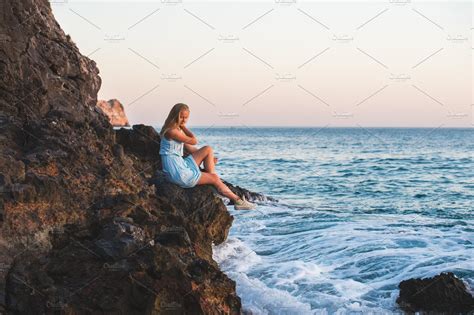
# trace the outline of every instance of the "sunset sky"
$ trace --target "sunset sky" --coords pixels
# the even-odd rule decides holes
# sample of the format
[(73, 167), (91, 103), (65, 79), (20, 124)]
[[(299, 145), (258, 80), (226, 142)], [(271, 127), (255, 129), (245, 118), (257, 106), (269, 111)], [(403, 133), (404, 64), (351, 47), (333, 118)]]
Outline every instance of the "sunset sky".
[(471, 1), (412, 1), (404, 0), (382, 1), (308, 2), (285, 0), (252, 2), (248, 1), (205, 2), (170, 0), (140, 2), (51, 0), (54, 14), (64, 31), (70, 35), (83, 54), (96, 61), (102, 81), (99, 99), (116, 98), (122, 102), (131, 124), (142, 123), (160, 127), (171, 108), (176, 102), (184, 102), (191, 107), (189, 126), (303, 126), (472, 127), (474, 123), (473, 89), (472, 24), (473, 10)]

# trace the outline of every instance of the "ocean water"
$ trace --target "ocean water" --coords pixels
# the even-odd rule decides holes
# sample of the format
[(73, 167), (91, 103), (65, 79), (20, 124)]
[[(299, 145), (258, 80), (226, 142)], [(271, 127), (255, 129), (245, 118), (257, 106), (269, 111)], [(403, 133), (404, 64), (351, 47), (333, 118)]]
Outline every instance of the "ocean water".
[(192, 128), (199, 140), (199, 145), (211, 145), (219, 159), (217, 172), (222, 178), (245, 188), (277, 198), (280, 202), (259, 204), (257, 211), (236, 211), (229, 205), (229, 210), (235, 218), (227, 241), (215, 247), (213, 255), (223, 271), (237, 283), (237, 291), (242, 300), (244, 311), (255, 314), (383, 314), (401, 313), (396, 306), (399, 282), (408, 278), (433, 276), (444, 271), (453, 271), (474, 288), (474, 129), (468, 129), (260, 128), (241, 127), (232, 128)]

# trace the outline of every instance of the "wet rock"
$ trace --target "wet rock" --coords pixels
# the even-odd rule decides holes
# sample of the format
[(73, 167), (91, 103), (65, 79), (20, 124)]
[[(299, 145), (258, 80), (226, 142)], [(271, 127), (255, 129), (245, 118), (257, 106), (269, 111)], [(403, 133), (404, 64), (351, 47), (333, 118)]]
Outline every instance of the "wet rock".
[[(259, 193), (253, 192), (239, 186), (234, 185), (224, 180), (223, 181), (232, 191), (232, 192), (241, 197), (243, 196), (248, 200), (254, 202), (252, 201), (269, 202), (278, 202), (278, 200), (272, 197), (263, 195)], [(232, 205), (234, 204), (233, 201), (229, 200), (229, 204)]]
[(445, 313), (452, 314), (467, 313), (474, 310), (474, 298), (464, 283), (452, 273), (448, 272), (436, 276), (431, 278), (420, 279), (420, 278), (402, 281), (399, 285), (400, 293), (397, 302), (404, 311), (411, 312), (417, 312), (421, 311), (426, 312)]

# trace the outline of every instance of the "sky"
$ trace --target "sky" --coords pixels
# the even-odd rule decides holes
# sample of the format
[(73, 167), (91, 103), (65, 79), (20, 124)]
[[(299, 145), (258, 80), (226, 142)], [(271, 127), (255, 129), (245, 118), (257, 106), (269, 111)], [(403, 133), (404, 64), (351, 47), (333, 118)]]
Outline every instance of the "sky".
[(131, 124), (145, 124), (161, 127), (172, 106), (179, 102), (187, 103), (191, 111), (188, 125), (193, 126), (250, 126), (417, 127), (474, 127), (474, 113), (472, 35), (473, 9), (472, 1), (418, 1), (402, 0), (380, 1), (307, 1), (285, 0), (263, 1), (194, 1), (166, 0), (139, 2), (133, 1), (94, 1), (50, 0), (56, 18), (66, 34), (70, 35), (82, 53), (97, 62), (102, 80), (99, 99), (117, 99), (122, 103)]

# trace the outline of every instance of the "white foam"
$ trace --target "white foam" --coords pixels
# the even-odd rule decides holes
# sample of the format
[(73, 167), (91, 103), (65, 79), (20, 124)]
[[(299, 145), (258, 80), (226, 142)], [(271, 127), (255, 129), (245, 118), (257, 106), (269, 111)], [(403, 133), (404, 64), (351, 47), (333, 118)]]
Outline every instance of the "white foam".
[(310, 304), (301, 302), (286, 291), (270, 288), (261, 281), (257, 279), (250, 278), (244, 273), (231, 272), (227, 275), (237, 282), (237, 294), (242, 298), (243, 311), (251, 312), (251, 314), (315, 314), (315, 312), (311, 310)]
[(219, 265), (223, 271), (230, 270), (238, 272), (243, 272), (247, 271), (251, 267), (261, 262), (261, 257), (259, 256), (252, 250), (247, 246), (240, 240), (236, 238), (229, 237), (225, 242), (216, 246), (213, 246), (213, 258)]
[[(322, 227), (314, 223), (311, 210), (306, 213), (303, 208), (291, 212), (283, 207), (262, 207), (261, 212), (236, 213), (236, 218), (228, 240), (214, 249), (213, 257), (228, 276), (236, 281), (238, 293), (242, 300), (243, 310), (255, 314), (383, 314), (397, 312), (396, 299), (398, 292), (396, 286), (400, 281), (412, 278), (432, 276), (440, 272), (458, 269), (472, 270), (472, 250), (465, 248), (473, 232), (464, 232), (465, 225), (449, 226), (450, 220), (426, 217), (419, 214), (392, 215), (388, 214), (340, 214), (333, 224)], [(299, 235), (281, 235), (280, 230), (296, 224), (313, 224), (316, 228)], [(313, 215), (319, 215), (326, 222), (332, 222), (321, 210)], [(262, 256), (257, 255), (252, 249), (256, 249)], [(306, 221), (300, 219), (304, 213)]]
[(276, 285), (294, 284), (299, 281), (303, 280), (312, 279), (317, 279), (321, 278), (321, 274), (330, 269), (328, 268), (319, 266), (314, 263), (309, 262), (305, 262), (297, 260), (294, 260), (278, 264), (278, 268), (274, 274), (276, 278)]

